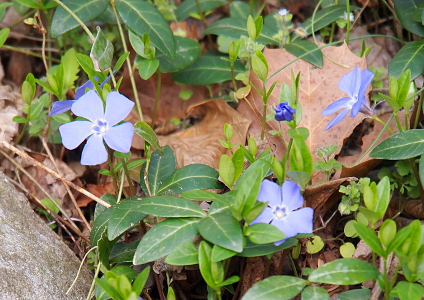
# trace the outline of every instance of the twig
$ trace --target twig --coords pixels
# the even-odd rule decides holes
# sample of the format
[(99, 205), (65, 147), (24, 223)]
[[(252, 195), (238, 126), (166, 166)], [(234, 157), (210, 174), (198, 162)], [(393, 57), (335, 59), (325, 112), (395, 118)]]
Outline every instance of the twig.
[(67, 184), (74, 189), (92, 199), (98, 203), (108, 208), (112, 206), (111, 205), (91, 193), (71, 182), (52, 170), (41, 164), (41, 163), (34, 159), (24, 152), (20, 150), (8, 143), (4, 141), (0, 141), (0, 145), (2, 145), (6, 148), (12, 151), (23, 158), (27, 159), (28, 161), (37, 166), (43, 169), (53, 176)]

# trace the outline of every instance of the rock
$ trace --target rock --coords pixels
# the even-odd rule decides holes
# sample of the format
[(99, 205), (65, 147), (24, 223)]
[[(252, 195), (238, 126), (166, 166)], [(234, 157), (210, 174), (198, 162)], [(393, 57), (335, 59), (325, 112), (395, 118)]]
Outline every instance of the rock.
[(78, 271), (80, 261), (55, 233), (31, 209), (26, 198), (14, 188), (5, 175), (0, 172), (0, 292), (0, 299), (9, 300), (31, 299), (46, 300), (86, 299), (92, 280), (92, 276), (88, 268), (84, 267), (74, 287), (68, 295), (65, 294), (72, 283)]

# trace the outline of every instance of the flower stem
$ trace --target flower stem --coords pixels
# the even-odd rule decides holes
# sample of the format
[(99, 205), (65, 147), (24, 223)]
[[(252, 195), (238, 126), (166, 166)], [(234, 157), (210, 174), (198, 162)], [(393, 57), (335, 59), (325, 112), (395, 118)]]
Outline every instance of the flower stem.
[(127, 159), (123, 159), (122, 162), (122, 164), (125, 176), (126, 177), (130, 188), (131, 194), (131, 196), (135, 196), (136, 194), (132, 179), (131, 179), (127, 165)]
[[(134, 73), (132, 68), (131, 63), (129, 56), (127, 56), (126, 60), (131, 84), (132, 86), (134, 96), (137, 109), (139, 115), (140, 121), (143, 121), (143, 117), (142, 110), (139, 99), (138, 92), (135, 81), (134, 77)], [(115, 17), (117, 21), (118, 28), (124, 50), (124, 52), (128, 52), (128, 48), (126, 42), (123, 31), (116, 8), (114, 0), (110, 0), (110, 4), (114, 12)]]
[(152, 116), (151, 126), (153, 130), (154, 129), (158, 106), (160, 96), (161, 86), (161, 78), (162, 76), (160, 70), (158, 70), (157, 73), (157, 84), (155, 98), (154, 106)]

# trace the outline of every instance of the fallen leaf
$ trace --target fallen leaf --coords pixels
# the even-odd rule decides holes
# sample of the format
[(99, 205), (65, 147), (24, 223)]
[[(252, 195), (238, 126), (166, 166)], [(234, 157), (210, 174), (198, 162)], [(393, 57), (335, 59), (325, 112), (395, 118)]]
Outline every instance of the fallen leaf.
[(198, 123), (187, 129), (167, 136), (159, 136), (159, 141), (161, 146), (170, 145), (175, 152), (178, 167), (182, 167), (190, 164), (199, 163), (205, 164), (217, 169), (221, 155), (228, 151), (221, 145), (220, 140), (225, 140), (223, 132), (223, 127), (226, 122), (233, 126), (233, 133), (232, 144), (238, 144), (245, 145), (247, 130), (251, 122), (250, 120), (245, 118), (227, 104), (223, 99), (219, 100), (211, 100), (201, 104), (195, 105), (189, 108), (188, 113), (204, 115), (203, 119)]
[[(324, 55), (324, 65), (322, 70), (303, 60), (293, 61), (297, 58), (283, 49), (265, 49), (264, 53), (269, 65), (269, 76), (287, 64), (294, 62), (267, 80), (267, 89), (278, 79), (277, 85), (268, 101), (267, 115), (272, 112), (272, 107), (279, 103), (279, 94), (282, 83), (286, 83), (291, 87), (291, 72), (295, 73), (301, 72), (299, 87), (299, 101), (302, 108), (302, 120), (298, 127), (306, 127), (310, 133), (307, 143), (311, 151), (314, 161), (319, 160), (315, 152), (318, 147), (336, 145), (342, 148), (343, 140), (349, 136), (357, 125), (361, 122), (362, 114), (358, 114), (355, 118), (347, 117), (327, 131), (323, 130), (336, 114), (325, 117), (321, 113), (328, 105), (347, 95), (338, 88), (339, 79), (357, 66), (362, 70), (367, 66), (364, 58), (359, 58), (348, 49), (347, 44), (338, 47), (327, 47), (322, 49)], [(260, 136), (261, 126), (257, 119), (262, 117), (263, 104), (261, 98), (254, 88), (248, 97), (251, 107), (246, 101), (242, 101), (238, 109), (241, 114), (252, 119), (252, 125), (249, 129), (249, 134), (255, 137)], [(275, 137), (269, 140), (269, 144), (275, 146), (275, 154), (280, 160), (286, 151), (283, 142)], [(313, 172), (312, 183), (324, 181), (325, 177), (317, 171)], [(279, 122), (273, 120), (268, 122), (266, 130), (279, 130)], [(261, 83), (255, 76), (251, 75), (252, 83), (261, 90)], [(280, 122), (282, 129), (287, 131), (288, 127), (284, 122)], [(284, 134), (287, 141), (288, 135)]]

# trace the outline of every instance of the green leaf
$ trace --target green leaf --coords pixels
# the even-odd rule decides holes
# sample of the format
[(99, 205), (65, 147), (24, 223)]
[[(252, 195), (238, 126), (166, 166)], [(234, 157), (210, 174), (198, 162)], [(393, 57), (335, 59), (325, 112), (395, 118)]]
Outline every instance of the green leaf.
[(156, 193), (157, 195), (166, 194), (180, 194), (187, 191), (203, 189), (217, 189), (222, 188), (222, 184), (218, 180), (218, 172), (214, 169), (206, 165), (200, 164), (192, 164), (183, 167), (177, 170), (166, 179), (159, 187)]
[(311, 63), (319, 68), (323, 68), (323, 59), (321, 50), (317, 50), (318, 46), (314, 43), (311, 42), (307, 40), (296, 40), (292, 42), (284, 45), (284, 48), (290, 53), (298, 57), (305, 54), (309, 52), (311, 52), (311, 53), (304, 56), (303, 59)]
[(409, 236), (413, 227), (411, 226), (406, 226), (397, 232), (394, 239), (393, 240), (388, 246), (386, 251), (389, 255), (392, 252), (397, 250), (404, 242)]
[(390, 137), (382, 142), (370, 152), (370, 157), (373, 158), (396, 160), (399, 160), (411, 158), (418, 156), (424, 153), (424, 130), (420, 129), (413, 129), (400, 132), (395, 134)]
[(415, 34), (420, 36), (424, 36), (424, 26), (419, 22), (413, 21), (412, 15), (418, 10), (419, 6), (423, 1), (417, 0), (395, 0), (394, 3), (396, 14), (401, 24), (409, 31)]
[[(175, 12), (176, 17), (177, 21), (181, 21), (187, 18), (193, 13), (198, 13), (198, 9), (195, 0), (185, 0), (180, 4)], [(215, 9), (216, 8), (223, 5), (227, 4), (227, 0), (200, 0), (199, 3), (201, 11), (204, 12)]]
[(133, 285), (132, 290), (136, 295), (140, 295), (149, 277), (150, 273), (150, 266), (148, 266), (143, 269), (143, 270), (137, 277), (134, 281)]
[[(93, 19), (105, 11), (109, 4), (109, 0), (89, 0), (83, 1), (63, 0), (62, 3), (66, 6), (84, 23)], [(54, 38), (80, 25), (70, 14), (61, 7), (58, 7), (56, 10), (52, 20), (51, 27), (51, 34)]]
[[(312, 33), (312, 31), (316, 32), (322, 28), (326, 26), (335, 21), (343, 16), (346, 10), (346, 5), (332, 5), (321, 10), (301, 24), (300, 28), (301, 27), (306, 31), (308, 35)], [(298, 38), (300, 38), (294, 34), (292, 38), (292, 42)], [(350, 6), (352, 10), (354, 6)]]
[(250, 13), (250, 8), (249, 4), (246, 3), (241, 1), (231, 1), (230, 6), (229, 4), (230, 10), (230, 16), (233, 18), (238, 18), (247, 19)]
[(237, 253), (237, 252), (230, 250), (227, 249), (217, 245), (214, 245), (212, 249), (211, 257), (211, 261), (214, 262), (224, 261), (225, 260), (238, 254)]
[(401, 281), (390, 291), (390, 296), (398, 298), (401, 300), (420, 300), (423, 298), (424, 294), (424, 288), (421, 284), (403, 281)]
[(253, 257), (267, 255), (274, 253), (281, 250), (287, 249), (297, 244), (298, 242), (299, 241), (295, 238), (288, 238), (284, 243), (276, 247), (274, 243), (270, 244), (261, 245), (251, 242), (248, 238), (246, 244), (242, 252), (238, 254), (238, 256), (247, 257)]
[(62, 56), (61, 61), (64, 67), (64, 81), (65, 89), (67, 89), (71, 88), (74, 84), (74, 83), (78, 78), (78, 74), (80, 70), (79, 67), (78, 61), (77, 61), (75, 56), (76, 52), (75, 48), (71, 48)]
[(183, 70), (192, 64), (200, 57), (201, 53), (201, 47), (199, 43), (191, 38), (187, 38), (176, 36), (175, 35), (176, 47), (178, 50), (175, 55), (174, 60), (169, 58), (160, 52), (157, 53), (156, 58), (160, 61), (159, 70), (163, 73), (172, 73), (177, 72)]
[(273, 225), (262, 223), (257, 223), (247, 227), (245, 234), (253, 243), (258, 244), (265, 244), (272, 243), (278, 241), (279, 241), (285, 238), (285, 234)]
[(117, 237), (123, 233), (127, 230), (136, 225), (140, 221), (146, 217), (146, 214), (139, 210), (142, 203), (142, 201), (134, 197), (123, 200), (117, 204), (112, 206), (111, 209), (108, 231), (108, 239), (112, 240)]
[(157, 216), (162, 217), (203, 217), (207, 214), (195, 203), (189, 200), (180, 197), (164, 196), (157, 196), (155, 197), (151, 197), (145, 198), (141, 201), (141, 205), (138, 207), (139, 211), (149, 215)]
[(301, 300), (328, 300), (331, 298), (330, 297), (328, 293), (323, 287), (317, 286), (307, 286), (302, 292), (301, 296)]
[(95, 218), (93, 226), (90, 235), (90, 239), (92, 247), (97, 246), (98, 241), (101, 239), (102, 235), (107, 229), (107, 228), (111, 213), (111, 208), (108, 208), (103, 211)]
[(242, 300), (274, 299), (285, 300), (291, 299), (301, 292), (306, 285), (307, 281), (303, 279), (291, 276), (273, 276), (265, 279), (257, 283), (250, 289), (247, 292), (242, 298)]
[(222, 264), (218, 263), (214, 263), (210, 261), (212, 248), (207, 242), (201, 240), (199, 247), (198, 259), (199, 261), (199, 269), (203, 278), (209, 287), (215, 290), (218, 289), (217, 283), (215, 280), (216, 275), (221, 275), (222, 279), (224, 275), (223, 272)]
[(4, 28), (0, 30), (0, 47), (2, 47), (7, 39), (10, 31), (10, 28)]
[(96, 76), (98, 76), (98, 72), (95, 71), (93, 62), (89, 56), (80, 53), (76, 53), (75, 56), (78, 62), (84, 71), (86, 73), (90, 76), (94, 78)]
[(97, 26), (97, 35), (93, 45), (91, 49), (90, 56), (93, 61), (94, 65), (94, 69), (99, 72), (107, 70), (112, 67), (112, 61), (114, 52), (114, 48), (112, 44), (106, 37), (99, 26)]
[[(149, 185), (150, 191), (153, 196), (160, 194), (158, 190), (162, 184), (168, 178), (175, 172), (176, 166), (176, 162), (175, 155), (171, 147), (165, 146), (159, 149), (163, 151), (163, 155), (159, 155), (159, 150), (155, 150), (151, 155), (149, 167), (147, 175), (147, 181)], [(149, 194), (148, 190), (145, 184), (144, 173), (145, 168), (144, 165), (140, 174), (140, 183), (142, 187), (146, 194)]]
[(148, 143), (159, 151), (160, 155), (163, 155), (163, 151), (161, 147), (160, 146), (159, 141), (155, 133), (151, 127), (150, 126), (150, 125), (145, 122), (141, 121), (138, 121), (134, 126), (134, 132), (143, 138)]
[(224, 154), (220, 157), (220, 158), (218, 170), (219, 170), (219, 175), (221, 179), (225, 184), (227, 186), (232, 190), (233, 186), (235, 179), (235, 168), (234, 164), (232, 160), (228, 155)]
[(153, 261), (165, 256), (182, 243), (189, 240), (193, 239), (198, 233), (197, 225), (200, 219), (196, 218), (179, 218), (177, 219), (168, 219), (157, 224), (145, 234), (138, 246), (134, 258), (134, 264), (141, 264)]
[(262, 52), (256, 50), (256, 54), (252, 56), (252, 68), (255, 74), (260, 80), (264, 82), (266, 79), (268, 75), (268, 64), (266, 59)]
[(138, 245), (139, 241), (138, 240), (130, 243), (120, 242), (115, 244), (112, 249), (110, 253), (109, 259), (110, 263), (132, 262), (136, 249)]
[(364, 261), (358, 259), (352, 258), (345, 258), (341, 259), (338, 259), (328, 263), (312, 271), (308, 279), (311, 282), (323, 283), (341, 285), (352, 285), (361, 283), (372, 279), (376, 279), (380, 273), (375, 267), (368, 263)]
[(299, 133), (294, 137), (292, 148), (290, 152), (290, 171), (300, 171), (305, 173), (309, 175), (312, 175), (313, 166), (313, 162), (312, 157), (310, 150), (303, 137)]
[(14, 116), (12, 119), (13, 122), (20, 123), (28, 123), (29, 121), (29, 120), (21, 116)]
[(378, 237), (377, 236), (374, 231), (359, 223), (357, 223), (353, 225), (356, 231), (359, 236), (374, 252), (383, 257), (387, 256)]
[(371, 290), (362, 288), (363, 289), (358, 289), (352, 290), (342, 293), (341, 293), (338, 295), (340, 299), (341, 300), (352, 300), (365, 299), (369, 299), (371, 295)]
[(409, 43), (402, 47), (393, 58), (390, 62), (388, 69), (389, 73), (389, 77), (398, 77), (402, 74), (407, 70), (410, 69), (411, 73), (411, 80), (413, 80), (424, 72), (424, 40), (418, 40)]
[(14, 0), (14, 2), (16, 2), (28, 7), (34, 8), (38, 9), (38, 8), (43, 10), (46, 9), (52, 8), (58, 5), (52, 0), (44, 0), (40, 1), (36, 0)]
[(378, 214), (379, 218), (382, 218), (386, 212), (388, 206), (391, 198), (390, 191), (390, 181), (388, 176), (384, 176), (380, 181), (377, 186), (377, 191), (378, 195), (376, 205), (375, 203), (374, 211)]
[(159, 11), (152, 5), (146, 1), (132, 0), (116, 0), (116, 6), (120, 16), (125, 24), (134, 32), (141, 36), (145, 33), (149, 35), (151, 42), (154, 46), (168, 57), (173, 58), (175, 54), (176, 50), (174, 35), (165, 19)]
[[(180, 83), (194, 85), (206, 85), (210, 84), (223, 82), (231, 79), (231, 72), (230, 63), (219, 58), (220, 57), (209, 55), (202, 56), (191, 65), (187, 68), (181, 71), (172, 74), (172, 79)], [(244, 65), (237, 60), (234, 65), (235, 73), (240, 73), (244, 72)]]
[(183, 243), (178, 246), (168, 254), (165, 260), (165, 262), (172, 265), (181, 266), (198, 264), (198, 250), (195, 244), (192, 240), (190, 240)]
[(118, 58), (118, 59), (113, 69), (115, 72), (115, 70), (118, 71), (120, 69), (127, 58), (129, 56), (130, 52), (129, 51), (124, 53)]
[[(237, 40), (242, 36), (248, 36), (246, 25), (246, 20), (242, 18), (231, 18), (222, 19), (215, 22), (205, 30), (205, 34), (213, 34), (220, 35), (231, 38)], [(260, 34), (256, 42), (266, 44), (279, 45), (279, 41), (273, 37), (277, 33), (277, 29), (272, 29), (264, 25)]]
[(147, 80), (156, 72), (159, 66), (159, 60), (155, 59), (151, 60), (149, 59), (145, 59), (139, 56), (138, 55), (139, 60), (138, 61), (137, 67), (139, 71), (139, 74), (142, 79)]
[(243, 249), (243, 237), (240, 225), (235, 218), (228, 214), (222, 213), (215, 213), (217, 214), (210, 215), (204, 218), (200, 221), (198, 226), (199, 232), (202, 236), (202, 237), (211, 242), (224, 248), (237, 252), (241, 252)]

